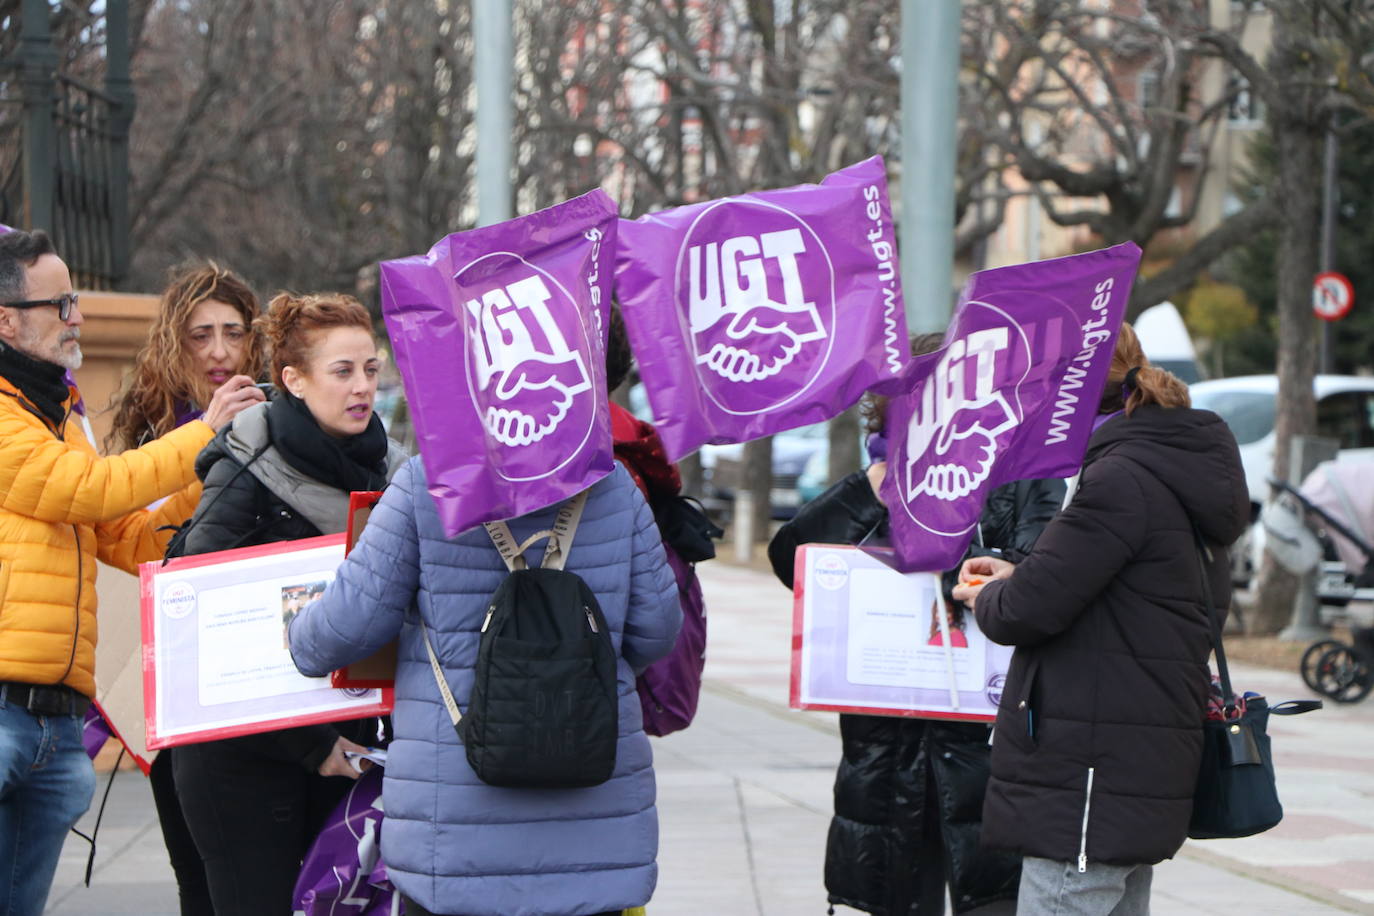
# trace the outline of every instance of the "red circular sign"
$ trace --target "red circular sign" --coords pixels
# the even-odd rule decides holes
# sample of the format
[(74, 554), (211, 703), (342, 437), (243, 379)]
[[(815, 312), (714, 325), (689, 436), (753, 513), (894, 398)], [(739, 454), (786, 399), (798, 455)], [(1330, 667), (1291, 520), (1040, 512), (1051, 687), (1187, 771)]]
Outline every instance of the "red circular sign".
[(1316, 316), (1327, 321), (1335, 321), (1347, 316), (1353, 304), (1354, 296), (1353, 286), (1343, 274), (1334, 271), (1320, 273), (1315, 277), (1313, 293), (1313, 311)]

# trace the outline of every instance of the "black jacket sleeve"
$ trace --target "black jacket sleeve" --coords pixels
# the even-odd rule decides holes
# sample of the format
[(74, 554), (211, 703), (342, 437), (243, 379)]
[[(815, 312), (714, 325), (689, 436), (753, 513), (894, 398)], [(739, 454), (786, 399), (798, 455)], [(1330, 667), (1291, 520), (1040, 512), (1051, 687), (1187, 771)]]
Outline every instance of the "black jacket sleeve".
[(979, 627), (990, 639), (1002, 645), (1035, 646), (1068, 629), (1078, 617), (1138, 550), (1146, 535), (1146, 523), (1140, 507), (1147, 505), (1140, 485), (1125, 460), (1101, 459), (1085, 469), (1073, 502), (1048, 525), (1033, 554), (1018, 564), (1010, 579), (991, 581), (981, 590), (974, 609)]
[(887, 510), (875, 496), (866, 474), (861, 471), (846, 476), (814, 500), (802, 506), (794, 517), (781, 527), (768, 546), (768, 558), (777, 577), (790, 590), (793, 586), (795, 554), (797, 546), (809, 543), (858, 544), (887, 520)]
[[(965, 553), (965, 559), (982, 556), (993, 556), (1017, 563), (1029, 555), (1041, 533), (1060, 510), (1066, 491), (1064, 480), (1051, 478), (1019, 481), (1005, 484), (997, 488), (989, 495), (980, 522), (981, 542), (975, 541)], [(958, 583), (958, 573), (962, 563), (943, 573), (942, 580), (946, 601), (953, 601), (952, 590)]]

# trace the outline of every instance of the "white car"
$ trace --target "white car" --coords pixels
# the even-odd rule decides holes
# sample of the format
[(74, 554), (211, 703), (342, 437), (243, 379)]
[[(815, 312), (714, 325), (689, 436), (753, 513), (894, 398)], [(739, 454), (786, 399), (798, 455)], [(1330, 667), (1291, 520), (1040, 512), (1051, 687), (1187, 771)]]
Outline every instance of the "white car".
[[(1277, 377), (1272, 375), (1228, 378), (1199, 382), (1190, 386), (1193, 407), (1215, 411), (1227, 423), (1237, 440), (1252, 505), (1252, 520), (1257, 519), (1260, 508), (1269, 497), (1268, 479), (1272, 474), (1275, 452), (1275, 433)], [(1313, 382), (1317, 401), (1317, 435), (1339, 441), (1338, 461), (1374, 461), (1374, 377), (1318, 375)], [(1238, 583), (1248, 581), (1262, 549), (1262, 529), (1254, 525), (1248, 543), (1233, 551), (1234, 577)]]

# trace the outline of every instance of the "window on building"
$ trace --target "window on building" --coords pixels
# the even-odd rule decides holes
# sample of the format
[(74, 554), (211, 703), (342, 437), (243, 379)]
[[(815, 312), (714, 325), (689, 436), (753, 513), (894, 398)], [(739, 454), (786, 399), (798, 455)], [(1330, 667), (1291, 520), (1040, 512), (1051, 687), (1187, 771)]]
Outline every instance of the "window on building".
[(1234, 126), (1256, 126), (1264, 121), (1264, 112), (1262, 100), (1252, 91), (1249, 82), (1238, 76), (1233, 78), (1231, 86), (1232, 94), (1228, 110), (1228, 121)]
[(1142, 110), (1155, 107), (1159, 101), (1159, 76), (1157, 72), (1148, 69), (1141, 71), (1138, 77), (1137, 88), (1137, 100)]

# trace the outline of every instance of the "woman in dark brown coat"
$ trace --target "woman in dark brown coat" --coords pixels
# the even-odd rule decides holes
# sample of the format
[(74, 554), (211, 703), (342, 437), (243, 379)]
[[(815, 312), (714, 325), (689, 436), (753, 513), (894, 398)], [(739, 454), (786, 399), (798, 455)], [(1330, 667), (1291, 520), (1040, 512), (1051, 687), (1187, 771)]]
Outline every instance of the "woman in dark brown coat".
[[(973, 605), (979, 625), (992, 640), (1017, 647), (994, 732), (991, 778), (984, 808), (983, 844), (1018, 851), (1024, 856), (1018, 915), (1147, 913), (1152, 865), (1173, 856), (1185, 839), (1201, 748), (1210, 645), (1204, 586), (1221, 609), (1229, 604), (1227, 547), (1248, 522), (1248, 499), (1236, 442), (1218, 415), (1191, 409), (1187, 387), (1174, 376), (1147, 363), (1134, 332), (1125, 325), (1114, 354), (1098, 421), (1073, 501), (1043, 532), (1030, 556), (1016, 566), (987, 557), (969, 560), (960, 578), (993, 580), (956, 587), (954, 596)], [(1205, 572), (1195, 542), (1195, 529), (1210, 550)]]

